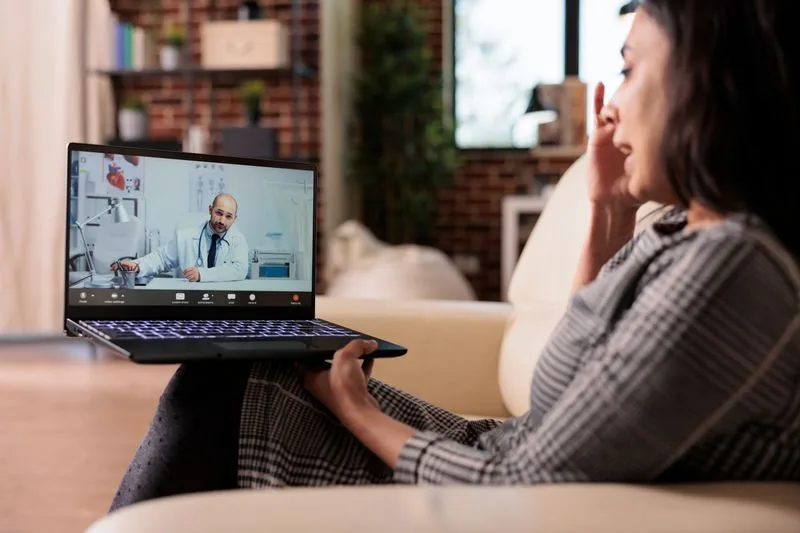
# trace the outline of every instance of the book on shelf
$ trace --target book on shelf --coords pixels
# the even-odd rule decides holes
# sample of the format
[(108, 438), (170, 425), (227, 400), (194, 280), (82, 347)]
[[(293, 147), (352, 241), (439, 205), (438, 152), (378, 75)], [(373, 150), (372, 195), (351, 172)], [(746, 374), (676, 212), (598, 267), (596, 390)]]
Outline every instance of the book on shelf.
[(158, 48), (158, 42), (155, 32), (133, 24), (129, 22), (123, 22), (115, 17), (112, 24), (113, 37), (111, 41), (114, 48), (111, 68), (115, 70), (139, 70), (159, 67)]

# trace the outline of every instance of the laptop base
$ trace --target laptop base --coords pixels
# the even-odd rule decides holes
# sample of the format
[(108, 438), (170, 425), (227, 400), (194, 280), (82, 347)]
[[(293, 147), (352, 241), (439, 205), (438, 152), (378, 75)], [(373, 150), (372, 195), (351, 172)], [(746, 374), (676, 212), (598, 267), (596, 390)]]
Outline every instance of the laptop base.
[[(355, 338), (351, 336), (280, 337), (263, 338), (167, 339), (106, 339), (78, 322), (67, 320), (67, 334), (83, 337), (133, 362), (141, 364), (179, 364), (197, 361), (219, 360), (282, 361), (323, 361), (332, 359), (336, 351), (342, 348)], [(405, 347), (367, 335), (359, 333), (358, 338), (378, 340), (378, 348), (369, 355), (370, 358), (389, 358), (402, 356), (408, 351)]]

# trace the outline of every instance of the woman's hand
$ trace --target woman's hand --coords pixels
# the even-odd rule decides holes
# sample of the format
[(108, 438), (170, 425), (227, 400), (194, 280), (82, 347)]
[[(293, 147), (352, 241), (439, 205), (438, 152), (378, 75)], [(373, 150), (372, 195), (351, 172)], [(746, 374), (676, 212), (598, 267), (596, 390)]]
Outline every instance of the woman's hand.
[(604, 106), (605, 86), (599, 82), (594, 91), (594, 130), (589, 139), (587, 148), (588, 168), (588, 191), (590, 202), (596, 207), (626, 210), (633, 210), (637, 208), (638, 204), (628, 191), (628, 178), (625, 174), (624, 166), (626, 155), (613, 144), (613, 138), (616, 126), (616, 122), (611, 118), (611, 111)]
[(595, 89), (594, 98), (595, 126), (587, 146), (587, 177), (588, 193), (591, 206), (588, 233), (573, 282), (573, 289), (577, 290), (592, 282), (596, 278), (602, 267), (634, 234), (636, 219), (636, 212), (640, 204), (629, 192), (628, 180), (624, 170), (626, 155), (614, 145), (613, 140), (617, 122), (613, 114), (614, 110), (604, 105), (605, 86), (600, 82)]
[(377, 401), (368, 393), (367, 386), (373, 365), (373, 358), (361, 358), (377, 349), (376, 341), (354, 340), (336, 352), (329, 369), (321, 369), (306, 365), (297, 365), (304, 386), (309, 392), (329, 409), (342, 423), (347, 424), (347, 420), (366, 408), (378, 408)]
[(392, 469), (396, 468), (402, 450), (406, 443), (416, 432), (414, 428), (393, 419), (380, 410), (377, 400), (369, 394), (367, 386), (373, 364), (373, 358), (364, 357), (375, 350), (378, 344), (373, 341), (355, 340), (336, 352), (329, 369), (316, 369), (303, 365), (298, 365), (302, 381), (306, 389), (329, 409), (354, 436)]

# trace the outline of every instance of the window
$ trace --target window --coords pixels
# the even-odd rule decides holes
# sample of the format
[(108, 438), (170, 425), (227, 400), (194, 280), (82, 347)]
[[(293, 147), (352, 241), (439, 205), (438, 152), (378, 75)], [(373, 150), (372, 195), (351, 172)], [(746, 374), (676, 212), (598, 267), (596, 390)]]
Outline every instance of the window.
[(579, 60), (580, 68), (580, 79), (587, 84), (587, 127), (591, 129), (593, 118), (593, 102), (594, 88), (598, 82), (604, 82), (606, 101), (611, 97), (622, 81), (621, 71), (623, 64), (620, 52), (630, 26), (631, 15), (620, 16), (620, 8), (625, 3), (620, 0), (583, 0), (580, 5)]
[(608, 99), (621, 81), (619, 73), (622, 65), (620, 50), (630, 24), (630, 16), (620, 17), (620, 10), (625, 0), (586, 0), (570, 3), (579, 6), (579, 35), (567, 35), (566, 2), (553, 0), (452, 0), (454, 40), (453, 58), (454, 70), (453, 102), (455, 115), (456, 143), (462, 149), (516, 148), (514, 132), (526, 109), (534, 86), (539, 83), (559, 83), (565, 78), (565, 41), (578, 42), (579, 78), (587, 84), (587, 126), (591, 128), (593, 90), (598, 81), (604, 82)]
[(551, 0), (454, 0), (454, 69), (454, 94), (456, 141), (459, 148), (512, 148), (513, 127), (526, 108), (534, 85), (541, 82), (558, 82), (563, 79), (564, 65), (564, 38), (565, 18), (563, 2)]

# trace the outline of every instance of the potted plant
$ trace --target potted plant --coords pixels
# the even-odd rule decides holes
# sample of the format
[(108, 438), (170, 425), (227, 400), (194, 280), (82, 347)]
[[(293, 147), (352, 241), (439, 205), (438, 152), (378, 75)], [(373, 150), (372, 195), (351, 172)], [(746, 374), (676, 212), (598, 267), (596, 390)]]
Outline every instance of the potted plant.
[(121, 140), (128, 141), (140, 140), (146, 137), (148, 129), (147, 110), (145, 103), (141, 99), (135, 98), (129, 98), (121, 104), (118, 114), (118, 124), (119, 136)]
[(164, 43), (160, 51), (160, 61), (162, 69), (167, 70), (175, 70), (180, 66), (183, 47), (186, 41), (186, 33), (184, 29), (177, 27), (169, 27), (166, 31), (164, 37)]
[(245, 110), (245, 115), (250, 126), (258, 126), (261, 116), (261, 101), (265, 86), (264, 82), (260, 80), (251, 80), (242, 84), (240, 88), (240, 92)]
[(441, 73), (435, 68), (420, 10), (414, 2), (396, 1), (366, 2), (362, 5), (357, 41), (360, 66), (355, 75), (353, 115), (348, 150), (348, 176), (360, 190), (362, 222), (380, 239), (393, 244), (413, 243), (430, 245), (435, 243), (435, 229), (437, 224), (439, 191), (451, 183), (458, 161), (453, 130), (443, 111), (443, 90), (440, 83)]

